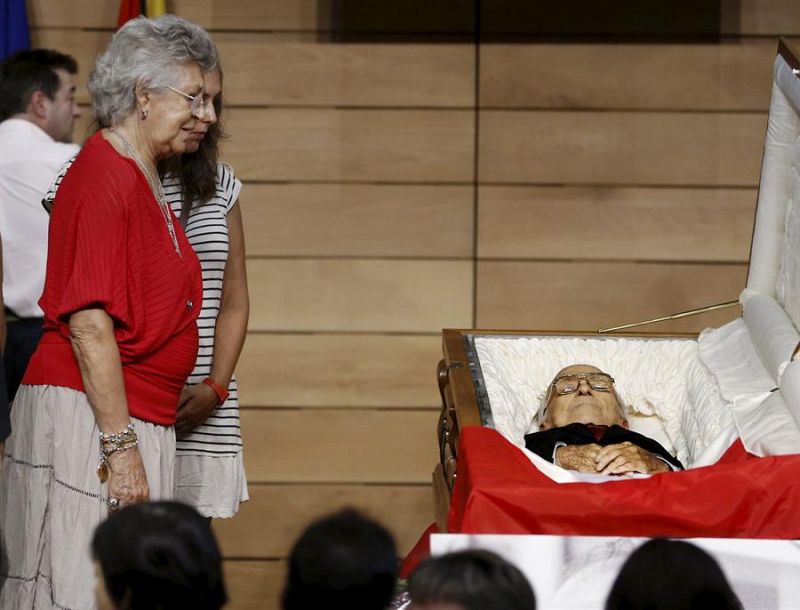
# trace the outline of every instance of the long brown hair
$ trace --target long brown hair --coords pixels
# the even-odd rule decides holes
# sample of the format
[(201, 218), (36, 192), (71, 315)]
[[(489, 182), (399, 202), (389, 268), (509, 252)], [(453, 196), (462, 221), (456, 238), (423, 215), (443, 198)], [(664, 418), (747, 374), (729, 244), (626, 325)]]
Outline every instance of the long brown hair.
[[(185, 228), (190, 212), (194, 206), (207, 203), (216, 192), (217, 165), (219, 156), (219, 142), (227, 136), (221, 127), (221, 115), (223, 104), (222, 87), (219, 93), (212, 101), (218, 121), (210, 126), (197, 151), (169, 158), (159, 162), (158, 167), (159, 173), (162, 177), (168, 173), (178, 177), (182, 195), (181, 218), (181, 223)], [(223, 81), (222, 67), (218, 65), (221, 85)]]

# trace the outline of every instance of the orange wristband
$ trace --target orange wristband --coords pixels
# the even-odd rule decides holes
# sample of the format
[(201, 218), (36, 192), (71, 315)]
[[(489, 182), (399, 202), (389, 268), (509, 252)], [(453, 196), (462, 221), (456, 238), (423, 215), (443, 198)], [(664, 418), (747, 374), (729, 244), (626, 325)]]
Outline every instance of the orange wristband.
[(201, 381), (211, 388), (215, 393), (218, 397), (218, 405), (222, 405), (227, 399), (229, 395), (229, 393), (227, 389), (218, 384), (215, 380), (210, 377), (207, 377)]

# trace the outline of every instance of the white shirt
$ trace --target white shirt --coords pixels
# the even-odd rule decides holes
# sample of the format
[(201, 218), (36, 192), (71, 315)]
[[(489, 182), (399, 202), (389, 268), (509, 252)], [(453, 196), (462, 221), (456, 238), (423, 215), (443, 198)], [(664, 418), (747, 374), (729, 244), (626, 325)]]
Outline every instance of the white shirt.
[(3, 293), (5, 305), (20, 317), (42, 317), (43, 313), (37, 304), (43, 290), (46, 265), (48, 229), (48, 216), (40, 202), (64, 163), (79, 151), (79, 145), (57, 142), (35, 124), (23, 119), (9, 119), (0, 123), (0, 236), (2, 240), (3, 270)]

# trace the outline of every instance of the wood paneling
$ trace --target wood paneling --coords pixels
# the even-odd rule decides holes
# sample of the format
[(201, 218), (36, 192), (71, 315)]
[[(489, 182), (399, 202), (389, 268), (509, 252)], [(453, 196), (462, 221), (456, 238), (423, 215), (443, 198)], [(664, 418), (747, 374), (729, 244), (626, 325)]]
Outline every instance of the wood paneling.
[(470, 107), (474, 101), (474, 47), (470, 45), (444, 44), (406, 44), (378, 43), (346, 44), (321, 41), (314, 35), (237, 34), (220, 32), (213, 37), (220, 51), (224, 67), (230, 66), (225, 75), (226, 100), (230, 103), (248, 105), (337, 106)]
[[(299, 30), (312, 31), (329, 29), (330, 23), (330, 0), (168, 0), (167, 7), (170, 12), (195, 21), (209, 29), (240, 30)], [(59, 27), (116, 28), (119, 3), (106, 0), (27, 0), (30, 26)]]
[(430, 480), (430, 471), (437, 458), (435, 427), (438, 414), (433, 411), (365, 411), (321, 409), (277, 410), (243, 409), (241, 415), (245, 449), (245, 464), (249, 481), (273, 483), (289, 482), (394, 483), (428, 484)]
[(382, 408), (387, 407), (439, 407), (440, 401), (435, 375), (436, 365), (441, 356), (441, 336), (437, 333), (429, 336), (310, 334), (249, 334), (237, 371), (240, 389), (240, 402), (247, 406), (293, 406)]
[(225, 606), (225, 610), (281, 610), (280, 595), (284, 585), (286, 574), (286, 561), (267, 561), (225, 560), (223, 566), (230, 603)]
[(306, 256), (427, 257), (470, 258), (473, 250), (473, 188), (469, 186), (421, 185), (262, 184), (245, 184), (241, 199), (248, 256)]
[(250, 501), (243, 504), (235, 519), (214, 520), (214, 529), (219, 538), (225, 556), (240, 558), (279, 558), (288, 556), (293, 544), (308, 524), (313, 520), (346, 507), (352, 507), (381, 522), (395, 538), (400, 556), (405, 556), (432, 521), (432, 494), (429, 484), (411, 486), (373, 485), (250, 485)]
[(483, 111), (480, 118), (480, 181), (495, 183), (669, 185), (715, 185), (756, 186), (758, 182), (766, 124), (766, 114), (709, 113), (497, 111)]
[(747, 35), (800, 35), (800, 4), (795, 0), (728, 0), (731, 9), (739, 13), (738, 27), (731, 33)]
[(115, 28), (119, 11), (119, 3), (106, 0), (27, 0), (28, 21), (31, 28), (47, 27), (64, 28)]
[(92, 30), (78, 30), (62, 28), (31, 28), (31, 42), (34, 47), (51, 48), (73, 56), (78, 63), (78, 73), (76, 79), (76, 98), (80, 104), (90, 104), (90, 98), (86, 85), (89, 75), (94, 67), (96, 57), (106, 48), (112, 32)]
[(471, 322), (472, 262), (435, 260), (427, 261), (366, 260), (362, 259), (332, 260), (309, 259), (277, 260), (250, 259), (248, 263), (251, 303), (250, 330), (319, 331), (372, 331), (437, 332), (446, 327), (458, 327)]
[[(553, 262), (480, 262), (478, 266), (478, 328), (593, 330), (653, 318), (681, 311), (736, 299), (745, 284), (747, 265), (631, 263)], [(701, 316), (691, 317), (651, 326), (648, 330), (669, 332), (698, 331), (708, 326), (716, 325), (740, 315), (738, 307)]]
[(614, 259), (747, 262), (757, 193), (756, 189), (686, 189), (551, 187), (487, 187), (479, 189), (479, 232), (478, 253), (481, 258)]
[(234, 108), (229, 111), (226, 128), (236, 146), (225, 144), (226, 156), (241, 178), (251, 180), (290, 181), (469, 182), (473, 176), (473, 112), (464, 110), (347, 110), (325, 109), (254, 109)]
[(480, 101), (483, 106), (500, 107), (523, 107), (549, 109), (602, 109), (767, 110), (772, 80), (772, 66), (777, 49), (775, 40), (716, 44), (654, 45), (620, 44), (494, 44), (480, 46)]

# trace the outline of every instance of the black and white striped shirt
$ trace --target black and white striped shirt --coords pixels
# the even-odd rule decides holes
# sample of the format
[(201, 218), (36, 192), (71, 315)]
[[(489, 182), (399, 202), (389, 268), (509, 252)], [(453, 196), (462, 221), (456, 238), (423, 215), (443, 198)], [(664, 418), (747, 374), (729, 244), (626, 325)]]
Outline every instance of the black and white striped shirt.
[[(227, 216), (237, 202), (242, 185), (229, 166), (220, 163), (217, 168), (216, 192), (208, 202), (194, 206), (185, 225), (185, 232), (200, 261), (203, 281), (203, 300), (202, 309), (197, 321), (199, 334), (199, 348), (195, 367), (187, 381), (189, 385), (199, 383), (210, 374), (214, 351), (214, 341), (215, 327), (221, 303), (223, 277), (229, 251), (229, 242)], [(228, 399), (214, 411), (207, 421), (185, 437), (179, 437), (177, 444), (177, 453), (200, 455), (234, 455), (241, 451), (241, 442), (237, 383), (234, 375), (230, 383)], [(180, 217), (182, 201), (182, 195), (177, 177), (167, 175), (162, 182), (166, 198), (176, 216)]]

